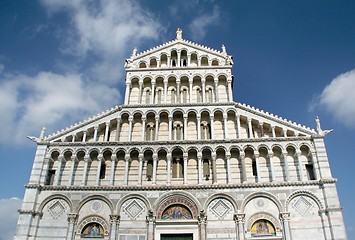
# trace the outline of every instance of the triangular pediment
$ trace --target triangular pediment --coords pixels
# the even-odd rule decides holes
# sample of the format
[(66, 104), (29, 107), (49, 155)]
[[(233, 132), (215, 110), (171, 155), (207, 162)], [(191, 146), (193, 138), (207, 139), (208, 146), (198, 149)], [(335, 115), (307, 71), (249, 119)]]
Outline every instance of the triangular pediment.
[(222, 44), (221, 50), (217, 50), (185, 39), (175, 39), (142, 52), (138, 53), (136, 49), (134, 49), (130, 58), (126, 60), (126, 69), (142, 68), (141, 65), (143, 62), (149, 69), (152, 58), (158, 60), (159, 62), (164, 54), (168, 58), (173, 58), (174, 50), (180, 54), (186, 51), (186, 57), (192, 57), (196, 54), (198, 62), (202, 57), (206, 57), (210, 62), (214, 61), (219, 64), (216, 66), (231, 66), (233, 63), (232, 58), (233, 57), (227, 54), (226, 49)]

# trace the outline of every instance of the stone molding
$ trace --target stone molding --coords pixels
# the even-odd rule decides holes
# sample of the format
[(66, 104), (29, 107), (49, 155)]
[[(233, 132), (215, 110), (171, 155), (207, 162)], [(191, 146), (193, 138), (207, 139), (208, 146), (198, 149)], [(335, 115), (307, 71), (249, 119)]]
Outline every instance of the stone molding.
[(193, 185), (182, 185), (146, 186), (121, 186), (123, 185), (117, 186), (55, 186), (49, 185), (29, 184), (25, 185), (26, 188), (31, 189), (37, 189), (43, 191), (101, 191), (131, 191), (133, 190), (142, 191), (146, 190), (151, 191), (182, 190), (190, 190), (213, 189), (232, 189), (251, 188), (255, 188), (276, 187), (274, 188), (281, 187), (318, 186), (322, 183), (323, 184), (334, 184), (336, 181), (336, 179), (324, 179), (317, 181), (317, 180), (298, 182), (273, 182), (251, 183), (229, 184)]
[(36, 216), (42, 217), (43, 213), (41, 212), (30, 210), (25, 210), (19, 209), (18, 212), (20, 215), (32, 215), (33, 217)]

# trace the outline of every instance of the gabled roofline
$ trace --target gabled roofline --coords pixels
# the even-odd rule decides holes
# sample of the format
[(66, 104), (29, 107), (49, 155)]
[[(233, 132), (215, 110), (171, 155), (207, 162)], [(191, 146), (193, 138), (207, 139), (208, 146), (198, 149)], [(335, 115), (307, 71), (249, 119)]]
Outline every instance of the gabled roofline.
[(159, 45), (151, 48), (147, 50), (141, 52), (137, 54), (137, 55), (130, 58), (133, 61), (146, 56), (153, 53), (158, 51), (164, 48), (171, 46), (175, 44), (180, 43), (184, 44), (188, 46), (200, 49), (200, 50), (208, 52), (212, 54), (216, 54), (222, 57), (231, 56), (227, 54), (225, 54), (221, 51), (214, 49), (198, 43), (193, 42), (189, 40), (181, 39), (182, 40), (174, 39)]

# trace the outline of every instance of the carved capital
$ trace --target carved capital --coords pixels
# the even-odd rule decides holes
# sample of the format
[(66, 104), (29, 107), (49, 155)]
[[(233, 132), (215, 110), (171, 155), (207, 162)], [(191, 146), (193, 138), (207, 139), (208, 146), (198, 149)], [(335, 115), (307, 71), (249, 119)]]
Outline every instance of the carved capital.
[(146, 217), (146, 221), (149, 225), (149, 223), (154, 223), (156, 219), (156, 216), (154, 216), (154, 213), (151, 209), (150, 211), (149, 209), (148, 214)]
[(282, 222), (287, 221), (291, 220), (290, 219), (290, 213), (286, 212), (281, 212), (280, 215), (280, 219)]
[(238, 213), (234, 215), (234, 221), (238, 223), (244, 223), (245, 221), (245, 214), (243, 213)]
[(119, 224), (120, 222), (120, 216), (118, 215), (110, 215), (110, 223), (113, 224)]
[(75, 224), (76, 223), (78, 218), (78, 214), (74, 213), (69, 213), (67, 217), (67, 219), (68, 223), (73, 224)]
[(201, 210), (198, 217), (198, 223), (201, 224), (205, 224), (207, 221), (207, 215), (205, 211), (203, 210)]

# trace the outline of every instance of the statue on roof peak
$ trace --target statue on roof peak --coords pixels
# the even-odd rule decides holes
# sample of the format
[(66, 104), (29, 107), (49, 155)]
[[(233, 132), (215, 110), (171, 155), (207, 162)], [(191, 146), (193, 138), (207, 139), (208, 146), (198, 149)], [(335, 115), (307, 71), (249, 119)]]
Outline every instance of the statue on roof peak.
[(178, 28), (176, 32), (176, 39), (178, 40), (182, 40), (182, 29), (180, 28)]
[(327, 134), (332, 132), (333, 130), (334, 129), (326, 130), (322, 130), (319, 117), (317, 115), (315, 120), (316, 120), (317, 133), (322, 136), (328, 135)]

